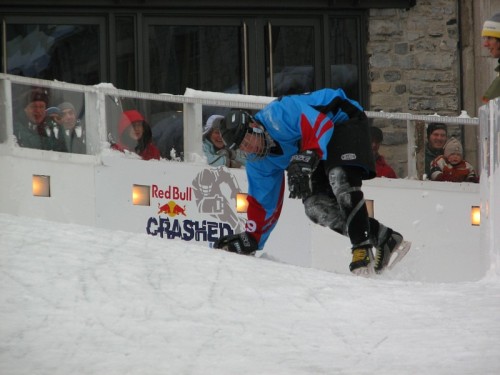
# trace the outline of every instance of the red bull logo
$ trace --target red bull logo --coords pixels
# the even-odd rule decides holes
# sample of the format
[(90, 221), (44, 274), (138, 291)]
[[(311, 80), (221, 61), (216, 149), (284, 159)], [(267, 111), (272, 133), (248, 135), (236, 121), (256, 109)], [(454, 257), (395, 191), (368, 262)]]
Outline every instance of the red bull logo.
[(173, 201), (169, 201), (169, 202), (163, 205), (158, 204), (158, 210), (159, 208), (158, 214), (165, 214), (171, 217), (174, 217), (180, 215), (186, 216), (186, 210), (185, 212), (186, 207), (185, 205), (182, 207), (175, 202)]

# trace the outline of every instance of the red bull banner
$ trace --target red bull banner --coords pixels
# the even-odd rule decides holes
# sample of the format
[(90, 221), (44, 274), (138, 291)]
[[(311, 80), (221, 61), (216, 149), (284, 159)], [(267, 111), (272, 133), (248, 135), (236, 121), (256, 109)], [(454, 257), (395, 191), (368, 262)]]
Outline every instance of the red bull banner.
[(151, 216), (147, 221), (146, 228), (147, 234), (162, 238), (213, 243), (219, 237), (244, 230), (246, 219), (239, 216), (236, 211), (236, 194), (240, 192), (236, 178), (224, 167), (217, 167), (203, 170), (195, 176), (190, 186), (179, 186), (174, 184), (162, 185), (151, 185), (151, 197), (152, 207), (155, 207), (155, 216)]

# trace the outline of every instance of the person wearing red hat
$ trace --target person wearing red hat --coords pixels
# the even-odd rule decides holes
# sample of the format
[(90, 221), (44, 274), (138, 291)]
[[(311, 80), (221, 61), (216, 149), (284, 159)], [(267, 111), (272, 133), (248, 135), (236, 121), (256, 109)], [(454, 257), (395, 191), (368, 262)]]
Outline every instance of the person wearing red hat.
[(112, 148), (123, 152), (126, 150), (138, 154), (143, 160), (160, 159), (160, 150), (152, 143), (152, 132), (150, 127), (143, 116), (136, 110), (129, 110), (122, 113), (118, 127), (119, 138), (117, 143), (112, 143)]
[(483, 45), (489, 52), (492, 57), (498, 59), (499, 65), (495, 69), (497, 76), (490, 85), (489, 87), (482, 97), (483, 102), (487, 103), (487, 102), (500, 96), (500, 13), (497, 13), (491, 18), (485, 21), (482, 30)]

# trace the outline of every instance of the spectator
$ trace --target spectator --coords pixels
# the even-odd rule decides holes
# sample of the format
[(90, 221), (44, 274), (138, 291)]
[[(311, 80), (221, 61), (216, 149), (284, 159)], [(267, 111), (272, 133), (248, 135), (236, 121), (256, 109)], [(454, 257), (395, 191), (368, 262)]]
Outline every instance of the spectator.
[(444, 153), (444, 146), (447, 140), (447, 128), (446, 124), (442, 123), (429, 123), (427, 127), (427, 143), (425, 149), (425, 179), (430, 177), (430, 165), (433, 160)]
[(384, 157), (379, 153), (379, 149), (381, 144), (383, 140), (383, 134), (382, 130), (376, 127), (372, 126), (370, 129), (371, 135), (371, 145), (375, 160), (376, 166), (376, 176), (379, 177), (393, 178), (397, 178), (396, 174), (392, 167), (386, 162)]
[(468, 182), (478, 183), (478, 178), (472, 165), (463, 159), (463, 149), (461, 143), (456, 138), (451, 137), (446, 144), (444, 148), (444, 154), (437, 157), (431, 164), (431, 174), (430, 176), (433, 181)]
[(14, 134), (17, 140), (19, 146), (28, 148), (66, 152), (66, 148), (63, 140), (59, 137), (60, 127), (55, 121), (46, 116), (46, 111), (49, 99), (47, 91), (41, 88), (35, 88), (27, 93), (25, 97), (24, 106), (20, 112), (16, 115), (14, 123)]
[(214, 166), (223, 166), (234, 168), (239, 168), (245, 165), (246, 160), (239, 150), (230, 150), (225, 147), (220, 130), (220, 122), (225, 117), (218, 115), (211, 115), (208, 119), (203, 131), (203, 150), (209, 165)]
[(496, 13), (493, 17), (486, 21), (484, 23), (482, 31), (483, 45), (489, 52), (491, 57), (498, 59), (499, 65), (495, 69), (496, 73), (496, 77), (482, 97), (483, 102), (487, 102), (500, 96), (500, 23), (500, 13)]
[(86, 153), (85, 136), (85, 132), (84, 127), (80, 119), (77, 118), (75, 108), (70, 102), (64, 102), (58, 105), (60, 112), (60, 122), (63, 127), (63, 136), (67, 150), (72, 153), (84, 154)]
[(112, 148), (123, 152), (126, 150), (138, 154), (143, 160), (160, 159), (160, 152), (157, 147), (153, 144), (151, 128), (142, 115), (136, 110), (130, 110), (123, 112), (119, 124), (118, 135), (119, 133), (119, 139), (117, 143), (112, 144)]

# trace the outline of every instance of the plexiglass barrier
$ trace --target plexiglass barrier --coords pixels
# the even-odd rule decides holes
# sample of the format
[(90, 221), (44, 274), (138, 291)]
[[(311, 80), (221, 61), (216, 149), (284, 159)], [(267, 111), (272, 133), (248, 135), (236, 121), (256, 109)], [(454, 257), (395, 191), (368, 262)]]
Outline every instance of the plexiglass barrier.
[[(1, 118), (0, 142), (43, 151), (99, 156), (103, 150), (111, 148), (146, 160), (159, 159), (166, 161), (203, 161), (202, 136), (203, 128), (211, 115), (224, 115), (230, 108), (244, 108), (253, 114), (275, 98), (207, 92), (188, 89), (183, 96), (176, 95), (144, 93), (116, 89), (108, 84), (86, 86), (0, 74)], [(372, 125), (380, 129), (383, 136), (379, 151), (395, 172), (397, 178), (424, 179), (429, 178), (427, 168), (429, 161), (426, 155), (429, 139), (427, 132), (430, 123), (446, 124), (448, 137), (454, 137), (464, 145), (465, 157), (469, 159), (479, 173), (480, 163), (478, 135), (466, 144), (464, 125), (478, 126), (479, 120), (463, 114), (456, 117), (432, 115), (413, 115), (404, 113), (365, 112), (372, 121)], [(135, 128), (143, 128), (134, 130), (134, 123), (141, 123)]]

